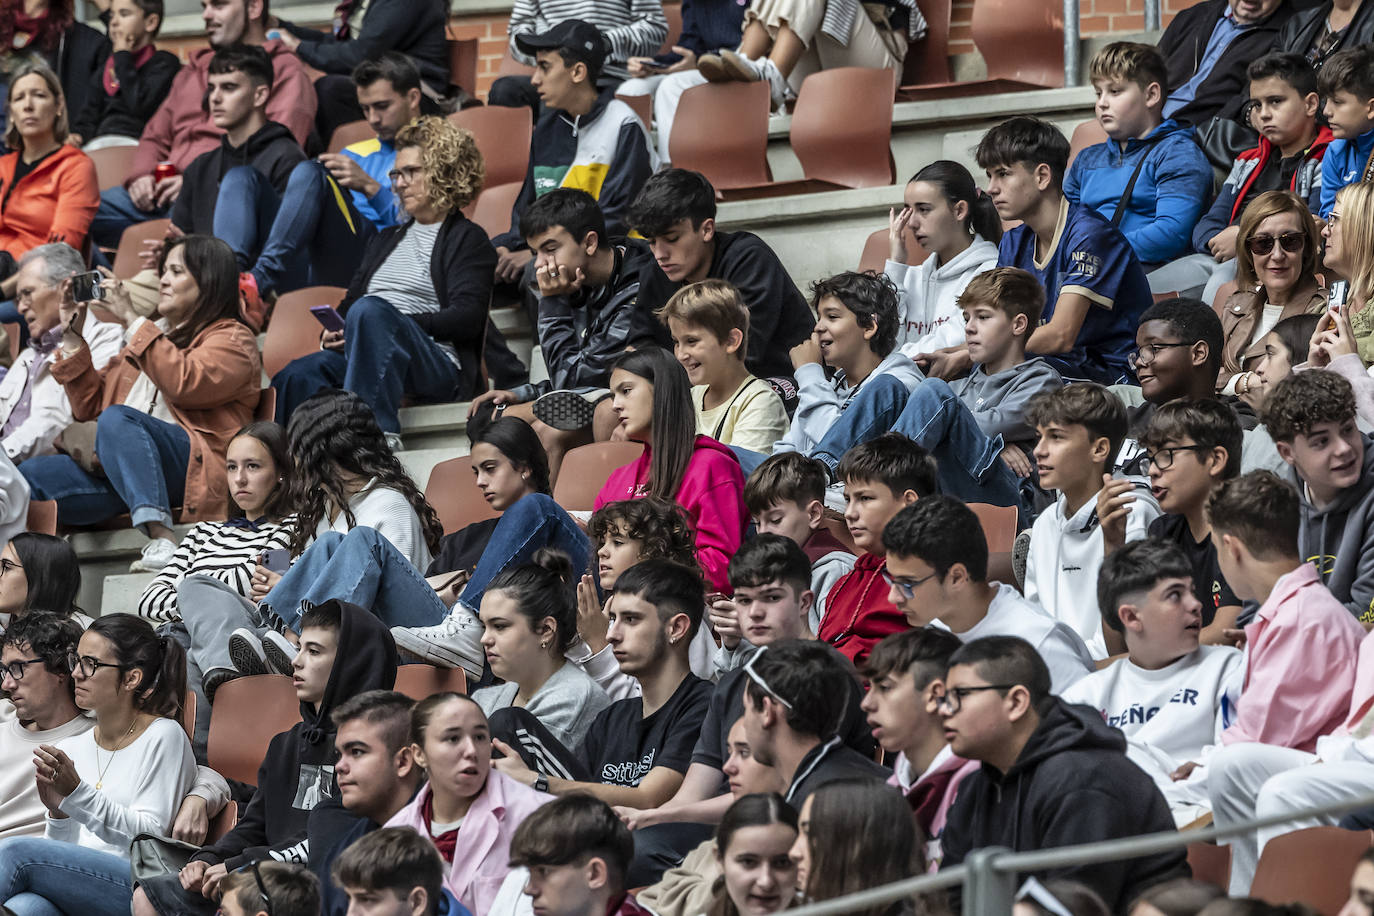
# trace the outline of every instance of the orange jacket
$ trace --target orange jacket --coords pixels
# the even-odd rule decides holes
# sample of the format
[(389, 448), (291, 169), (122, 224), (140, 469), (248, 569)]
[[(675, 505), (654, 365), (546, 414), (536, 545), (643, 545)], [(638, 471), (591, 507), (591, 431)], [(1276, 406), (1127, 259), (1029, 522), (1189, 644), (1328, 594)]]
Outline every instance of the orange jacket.
[(93, 369), (89, 350), (84, 344), (77, 352), (54, 363), (51, 373), (66, 389), (76, 421), (94, 420), (109, 405), (123, 403), (140, 373), (146, 373), (162, 395), (174, 419), (190, 437), (190, 450), (181, 520), (185, 522), (224, 520), (227, 510), (228, 486), (224, 469), (227, 445), (236, 432), (252, 420), (260, 395), (261, 361), (255, 337), (245, 325), (225, 318), (203, 329), (184, 350), (175, 346), (152, 321), (144, 321), (120, 353), (101, 372)]
[[(16, 260), (28, 250), (51, 241), (65, 242), (79, 251), (84, 244), (89, 227), (100, 203), (100, 196), (95, 166), (91, 159), (77, 148), (63, 143), (58, 150), (45, 158), (14, 187), (0, 212), (0, 250), (8, 251)], [(10, 188), (20, 155), (16, 150), (0, 158), (0, 195)]]

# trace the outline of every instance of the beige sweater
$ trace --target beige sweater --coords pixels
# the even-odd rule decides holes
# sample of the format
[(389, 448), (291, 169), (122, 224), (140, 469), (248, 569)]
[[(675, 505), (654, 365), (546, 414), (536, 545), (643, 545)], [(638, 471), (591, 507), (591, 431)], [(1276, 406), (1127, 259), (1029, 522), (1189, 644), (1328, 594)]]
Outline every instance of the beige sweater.
[(635, 894), (636, 899), (660, 916), (699, 916), (707, 911), (713, 899), (716, 880), (721, 875), (714, 839), (708, 839), (688, 854), (680, 865), (665, 872), (661, 881)]

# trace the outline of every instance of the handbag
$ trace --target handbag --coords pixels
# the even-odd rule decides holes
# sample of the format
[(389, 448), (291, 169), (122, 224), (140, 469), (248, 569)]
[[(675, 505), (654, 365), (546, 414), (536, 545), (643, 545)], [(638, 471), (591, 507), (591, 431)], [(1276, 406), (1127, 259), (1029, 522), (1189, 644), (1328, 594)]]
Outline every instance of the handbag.
[(130, 864), (132, 881), (136, 885), (154, 878), (178, 874), (201, 848), (186, 842), (145, 832), (136, 836), (130, 845)]
[(1229, 173), (1237, 156), (1242, 152), (1258, 146), (1258, 135), (1255, 130), (1232, 119), (1218, 116), (1203, 124), (1195, 125), (1194, 140), (1204, 153), (1212, 166), (1225, 174)]

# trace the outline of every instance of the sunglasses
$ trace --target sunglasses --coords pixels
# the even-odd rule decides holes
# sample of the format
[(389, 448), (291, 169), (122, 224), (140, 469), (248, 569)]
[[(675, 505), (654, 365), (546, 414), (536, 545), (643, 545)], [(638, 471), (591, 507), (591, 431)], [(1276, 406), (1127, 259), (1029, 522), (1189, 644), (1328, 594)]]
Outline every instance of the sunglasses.
[(1252, 255), (1262, 256), (1270, 254), (1277, 242), (1285, 252), (1294, 253), (1302, 251), (1306, 243), (1306, 234), (1299, 232), (1285, 232), (1276, 237), (1272, 236), (1257, 236), (1247, 240), (1246, 246)]

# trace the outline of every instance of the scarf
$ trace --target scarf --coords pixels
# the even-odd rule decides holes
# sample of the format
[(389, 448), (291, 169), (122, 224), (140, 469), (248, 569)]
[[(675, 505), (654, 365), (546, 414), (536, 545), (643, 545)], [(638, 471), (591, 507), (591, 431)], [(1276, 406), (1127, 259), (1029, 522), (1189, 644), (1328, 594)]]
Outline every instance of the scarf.
[(267, 522), (267, 516), (262, 516), (257, 519), (250, 520), (245, 517), (237, 517), (228, 519), (223, 523), (225, 527), (232, 528), (238, 528), (253, 532), (258, 532), (263, 524)]
[(342, 41), (350, 38), (349, 18), (355, 4), (355, 0), (341, 0), (335, 8), (332, 22), (335, 39)]
[[(116, 95), (121, 87), (116, 76), (114, 64), (114, 54), (112, 53), (105, 61), (102, 77), (102, 85), (107, 95), (112, 97)], [(155, 53), (155, 48), (150, 44), (132, 53), (135, 69), (141, 69)]]
[[(458, 830), (454, 829), (435, 836), (431, 834), (432, 840), (438, 851), (445, 862), (451, 865), (454, 860)], [(433, 810), (433, 796), (432, 792), (424, 798), (421, 813), (424, 822), (428, 830), (434, 819)]]

